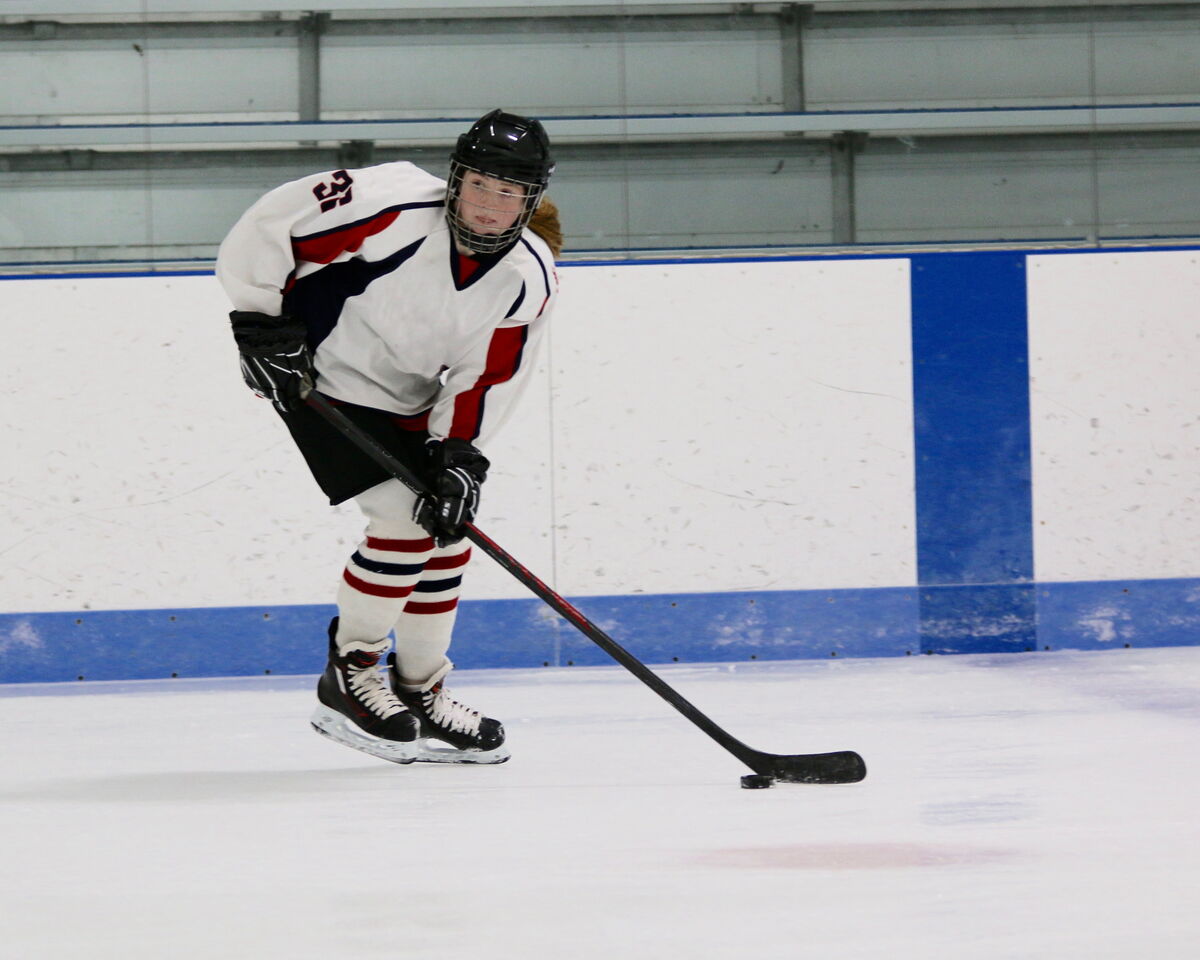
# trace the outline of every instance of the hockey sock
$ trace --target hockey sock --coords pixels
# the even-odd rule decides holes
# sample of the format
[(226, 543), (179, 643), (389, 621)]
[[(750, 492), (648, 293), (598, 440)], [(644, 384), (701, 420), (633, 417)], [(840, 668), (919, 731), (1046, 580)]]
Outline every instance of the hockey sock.
[(470, 557), (469, 543), (461, 543), (434, 550), (395, 624), (397, 668), (403, 682), (413, 684), (422, 683), (442, 667), (445, 662), (457, 613), (463, 571)]
[(426, 562), (434, 548), (432, 539), (426, 536), (400, 539), (374, 536), (369, 526), (368, 533), (345, 567), (337, 595), (339, 621), (337, 640), (339, 648), (352, 641), (367, 642), (376, 641), (388, 635), (421, 577)]
[(339, 647), (353, 641), (371, 643), (386, 637), (401, 614), (434, 549), (433, 540), (410, 518), (416, 497), (396, 480), (388, 480), (357, 495), (355, 502), (368, 520), (365, 538), (346, 565), (337, 594), (339, 621), (336, 640)]

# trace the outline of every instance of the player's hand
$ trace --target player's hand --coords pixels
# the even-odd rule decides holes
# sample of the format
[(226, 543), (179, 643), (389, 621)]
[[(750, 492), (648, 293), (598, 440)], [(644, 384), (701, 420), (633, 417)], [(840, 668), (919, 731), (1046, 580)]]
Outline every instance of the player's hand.
[(428, 445), (429, 459), (427, 482), (430, 492), (419, 497), (414, 508), (413, 519), (431, 535), (439, 548), (462, 541), (464, 535), (463, 526), (474, 520), (478, 509), (481, 485), (485, 480), (490, 463), (479, 450), (465, 440), (452, 438), (442, 441), (430, 441)]
[(272, 401), (281, 412), (297, 409), (314, 386), (315, 374), (306, 338), (306, 329), (303, 322), (286, 316), (276, 317), (254, 312), (234, 311), (230, 315), (234, 337), (239, 351), (243, 378), (248, 386), (258, 394)]

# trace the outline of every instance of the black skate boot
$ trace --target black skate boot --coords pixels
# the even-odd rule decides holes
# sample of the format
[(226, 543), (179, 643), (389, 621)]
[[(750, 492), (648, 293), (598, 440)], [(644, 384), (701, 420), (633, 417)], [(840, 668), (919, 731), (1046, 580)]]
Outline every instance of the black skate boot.
[(374, 642), (352, 642), (340, 653), (335, 641), (338, 620), (335, 616), (329, 627), (329, 662), (317, 685), (318, 705), (311, 718), (312, 725), (317, 732), (349, 747), (395, 763), (410, 763), (417, 759), (418, 720), (394, 695), (377, 664), (390, 643), (387, 638)]
[[(499, 721), (484, 716), (450, 697), (442, 683), (454, 665), (449, 660), (423, 684), (411, 685), (402, 683), (394, 654), (389, 654), (388, 661), (390, 685), (396, 696), (419, 720), (420, 738), (417, 760), (425, 762), (492, 764), (505, 762), (511, 755), (504, 745), (505, 737), (503, 726)], [(453, 749), (431, 746), (429, 740), (440, 741)]]

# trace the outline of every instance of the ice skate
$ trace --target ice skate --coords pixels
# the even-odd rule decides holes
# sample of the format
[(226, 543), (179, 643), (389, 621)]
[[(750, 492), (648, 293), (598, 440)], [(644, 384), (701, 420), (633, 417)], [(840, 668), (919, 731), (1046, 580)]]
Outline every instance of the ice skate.
[(397, 698), (404, 703), (419, 722), (420, 734), (416, 759), (422, 762), (492, 764), (502, 763), (510, 758), (510, 752), (504, 744), (505, 736), (503, 727), (499, 721), (486, 717), (450, 697), (442, 683), (453, 667), (449, 660), (423, 684), (411, 685), (402, 683), (394, 654), (388, 654), (389, 682)]
[(317, 692), (319, 702), (310, 722), (317, 732), (341, 744), (388, 761), (405, 764), (418, 759), (418, 720), (393, 693), (378, 665), (390, 642), (387, 638), (374, 642), (352, 642), (340, 653), (335, 641), (338, 619), (334, 618), (329, 627), (330, 646), (328, 664), (318, 683)]

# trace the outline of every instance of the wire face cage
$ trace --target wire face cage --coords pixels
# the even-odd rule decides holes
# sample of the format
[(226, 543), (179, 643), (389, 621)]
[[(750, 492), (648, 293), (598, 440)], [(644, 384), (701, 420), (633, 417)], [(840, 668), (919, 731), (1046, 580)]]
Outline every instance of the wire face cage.
[[(501, 177), (452, 159), (448, 183), (447, 216), (454, 239), (462, 246), (475, 253), (487, 254), (500, 252), (515, 244), (521, 232), (531, 219), (541, 200), (546, 185), (535, 181)], [(515, 219), (496, 233), (482, 232), (474, 227), (463, 213), (463, 198), (464, 182), (473, 175), (482, 179), (468, 187), (472, 195), (467, 202), (488, 214), (498, 223), (503, 224), (516, 214)], [(520, 188), (520, 195), (512, 188)]]

